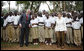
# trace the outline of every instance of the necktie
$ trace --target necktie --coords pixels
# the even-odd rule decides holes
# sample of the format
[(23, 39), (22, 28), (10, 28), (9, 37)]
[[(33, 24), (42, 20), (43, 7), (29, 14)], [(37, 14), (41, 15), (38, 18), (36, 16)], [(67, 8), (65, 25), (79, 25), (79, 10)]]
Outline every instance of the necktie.
[(28, 15), (26, 15), (26, 22), (28, 19)]

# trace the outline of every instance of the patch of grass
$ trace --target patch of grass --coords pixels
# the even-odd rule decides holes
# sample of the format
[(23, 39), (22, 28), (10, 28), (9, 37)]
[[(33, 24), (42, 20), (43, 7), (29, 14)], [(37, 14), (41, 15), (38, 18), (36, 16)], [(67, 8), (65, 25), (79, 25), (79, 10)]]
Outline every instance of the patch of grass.
[(11, 44), (1, 44), (1, 48), (4, 48), (11, 47)]
[(3, 42), (2, 40), (1, 44), (1, 48), (12, 47), (18, 45), (20, 43), (15, 43)]
[[(13, 47), (19, 45), (19, 43), (13, 43), (5, 42), (1, 42), (1, 48)], [(29, 44), (28, 48), (37, 48), (41, 45), (39, 44), (37, 45)]]
[(1, 44), (8, 44), (8, 42), (1, 42)]

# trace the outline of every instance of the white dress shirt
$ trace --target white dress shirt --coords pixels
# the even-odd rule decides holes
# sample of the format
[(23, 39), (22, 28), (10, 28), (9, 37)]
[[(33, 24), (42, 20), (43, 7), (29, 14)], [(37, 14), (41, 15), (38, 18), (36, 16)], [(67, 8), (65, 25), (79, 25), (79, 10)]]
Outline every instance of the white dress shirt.
[(4, 26), (6, 26), (8, 22), (13, 22), (13, 18), (15, 17), (11, 16), (8, 16), (4, 21), (3, 27)]
[(80, 18), (79, 22), (82, 24), (83, 24), (83, 18), (84, 17)]
[(52, 16), (49, 16), (50, 19)]
[(30, 25), (33, 27), (37, 27), (39, 25), (31, 25), (34, 23), (38, 23), (38, 19), (36, 17), (34, 20), (33, 18), (30, 22)]
[[(67, 18), (66, 21), (67, 23), (71, 22), (72, 24), (73, 19), (71, 18)], [(67, 27), (71, 27), (71, 24), (66, 24)]]
[(51, 20), (51, 23), (55, 24), (56, 19), (57, 18), (53, 17), (48, 18)]
[(67, 31), (66, 24), (65, 20), (66, 22), (65, 18), (61, 17), (60, 19), (58, 18), (57, 17), (56, 22), (55, 31)]
[(21, 16), (16, 15), (18, 16), (14, 16), (13, 21), (14, 21), (14, 25), (18, 25), (18, 24), (20, 17)]
[(14, 16), (12, 15), (13, 16), (8, 16), (7, 18), (7, 22), (13, 22)]
[(44, 20), (47, 19), (45, 15), (42, 15), (42, 16)]
[(55, 19), (59, 18), (56, 16), (55, 16), (54, 15)]
[(78, 16), (76, 19), (77, 20), (79, 20)]
[(72, 22), (72, 28), (75, 29), (80, 29), (81, 24), (80, 23), (79, 21), (76, 21)]
[(3, 26), (5, 27), (7, 24), (7, 20), (5, 18), (4, 21)]
[(67, 17), (62, 17), (64, 18), (66, 23), (68, 22), (66, 21), (67, 19)]
[(51, 27), (51, 19), (47, 18), (49, 19), (46, 19), (44, 23), (46, 27)]
[[(42, 17), (36, 17), (38, 18), (38, 22), (44, 22), (46, 20)], [(43, 24), (38, 24), (41, 25), (45, 25)]]

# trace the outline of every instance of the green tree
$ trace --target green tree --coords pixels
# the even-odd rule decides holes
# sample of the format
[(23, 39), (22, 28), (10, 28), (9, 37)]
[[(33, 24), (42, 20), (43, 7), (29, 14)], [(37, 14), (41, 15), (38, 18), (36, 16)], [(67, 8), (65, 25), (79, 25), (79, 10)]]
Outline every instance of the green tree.
[(79, 11), (83, 10), (83, 1), (77, 1), (76, 0), (75, 5), (76, 3), (75, 10)]
[(26, 9), (30, 8), (28, 9), (33, 10), (36, 12), (38, 11), (41, 3), (41, 0), (40, 2), (38, 1), (16, 1), (18, 5), (19, 4), (23, 4), (25, 9)]

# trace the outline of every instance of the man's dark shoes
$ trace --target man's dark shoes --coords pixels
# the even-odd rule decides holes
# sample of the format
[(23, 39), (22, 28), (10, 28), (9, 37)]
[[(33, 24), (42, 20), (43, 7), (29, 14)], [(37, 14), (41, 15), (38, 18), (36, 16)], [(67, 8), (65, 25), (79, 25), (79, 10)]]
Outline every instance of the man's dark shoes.
[(24, 44), (27, 46), (28, 46), (28, 44)]
[(20, 44), (20, 47), (23, 47), (23, 44)]

